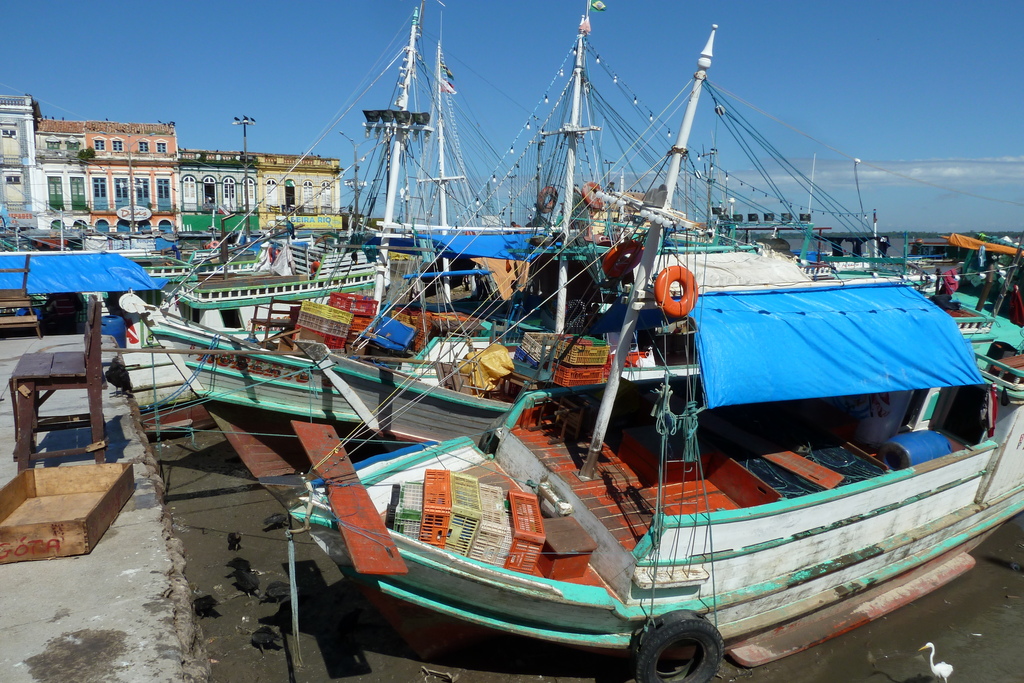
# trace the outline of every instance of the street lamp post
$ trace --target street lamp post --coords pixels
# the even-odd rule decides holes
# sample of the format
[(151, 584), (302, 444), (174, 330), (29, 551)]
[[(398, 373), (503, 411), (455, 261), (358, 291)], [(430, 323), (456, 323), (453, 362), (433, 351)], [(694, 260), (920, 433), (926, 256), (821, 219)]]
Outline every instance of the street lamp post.
[(354, 178), (353, 182), (354, 196), (352, 206), (352, 210), (350, 213), (349, 232), (353, 232), (353, 220), (358, 214), (359, 207), (358, 204), (359, 192), (358, 169), (358, 154), (357, 150), (359, 145), (346, 134), (342, 131), (338, 132), (349, 141), (353, 146), (353, 166)]
[(241, 119), (234, 117), (234, 121), (232, 125), (241, 125), (243, 128), (243, 165), (244, 171), (243, 192), (245, 199), (245, 218), (244, 235), (247, 242), (250, 235), (249, 228), (250, 223), (249, 214), (250, 211), (248, 185), (249, 175), (248, 177), (249, 161), (247, 151), (247, 129), (248, 125), (256, 125), (256, 120), (244, 115)]

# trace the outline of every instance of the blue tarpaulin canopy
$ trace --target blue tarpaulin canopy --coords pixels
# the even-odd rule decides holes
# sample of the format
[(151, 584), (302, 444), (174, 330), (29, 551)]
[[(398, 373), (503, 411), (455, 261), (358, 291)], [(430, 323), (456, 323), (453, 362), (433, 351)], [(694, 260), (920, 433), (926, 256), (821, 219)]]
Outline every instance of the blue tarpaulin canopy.
[[(59, 252), (55, 253), (34, 253), (30, 256), (27, 289), (28, 294), (49, 294), (67, 292), (122, 292), (130, 290), (162, 289), (167, 280), (151, 278), (144, 268), (120, 254), (105, 253)], [(0, 270), (21, 269), (25, 267), (26, 254), (20, 253), (0, 254)], [(23, 273), (0, 273), (0, 289), (21, 289), (23, 278)]]
[(971, 349), (952, 317), (907, 285), (848, 285), (813, 289), (702, 293), (694, 313), (698, 325), (697, 340), (701, 373), (708, 407), (834, 396), (842, 396), (983, 383)]

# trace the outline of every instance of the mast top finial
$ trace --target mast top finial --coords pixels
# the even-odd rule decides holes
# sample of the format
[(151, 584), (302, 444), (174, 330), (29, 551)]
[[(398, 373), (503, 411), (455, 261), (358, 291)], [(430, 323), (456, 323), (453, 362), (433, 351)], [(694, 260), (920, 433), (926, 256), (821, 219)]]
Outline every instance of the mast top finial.
[(698, 61), (698, 70), (702, 71), (708, 69), (711, 65), (711, 59), (713, 55), (713, 45), (715, 36), (718, 26), (717, 24), (712, 24), (712, 31)]

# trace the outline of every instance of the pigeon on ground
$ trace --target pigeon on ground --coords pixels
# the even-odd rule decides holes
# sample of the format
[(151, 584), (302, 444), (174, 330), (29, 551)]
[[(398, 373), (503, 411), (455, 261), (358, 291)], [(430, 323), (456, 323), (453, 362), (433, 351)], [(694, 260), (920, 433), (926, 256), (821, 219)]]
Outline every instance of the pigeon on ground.
[(127, 395), (132, 395), (132, 388), (131, 379), (120, 355), (117, 355), (112, 358), (105, 375), (108, 382), (116, 388), (114, 395), (124, 394)]
[(237, 569), (232, 573), (236, 580), (237, 587), (244, 593), (251, 596), (259, 597), (259, 586), (260, 582), (258, 576), (250, 570)]
[(263, 531), (268, 531), (285, 527), (288, 522), (288, 516), (283, 513), (275, 513), (263, 520), (264, 527)]
[(234, 569), (249, 571), (251, 568), (250, 561), (240, 557), (236, 557), (226, 563), (226, 566), (230, 567)]
[(237, 532), (230, 532), (227, 537), (229, 551), (237, 551), (241, 549), (241, 545), (242, 535)]
[(193, 602), (194, 613), (201, 618), (219, 614), (215, 611), (215, 607), (220, 603), (212, 595), (203, 595), (196, 598)]
[(291, 594), (290, 587), (288, 583), (281, 581), (273, 581), (267, 585), (263, 593), (263, 597), (261, 602), (281, 602), (289, 599)]
[(252, 644), (259, 649), (262, 655), (264, 648), (279, 649), (275, 642), (281, 638), (270, 626), (262, 626), (252, 634), (251, 639)]

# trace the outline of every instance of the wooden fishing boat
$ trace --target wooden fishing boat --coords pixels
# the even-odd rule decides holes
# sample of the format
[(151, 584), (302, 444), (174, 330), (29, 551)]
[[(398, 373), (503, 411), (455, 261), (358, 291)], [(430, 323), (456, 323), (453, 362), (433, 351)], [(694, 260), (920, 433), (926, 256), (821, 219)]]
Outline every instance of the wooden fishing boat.
[[(668, 171), (667, 196), (645, 199), (646, 247), (635, 264), (606, 386), (559, 387), (524, 393), (489, 439), (457, 439), (371, 458), (346, 471), (345, 440), (293, 425), (308, 457), (309, 473), (283, 498), (320, 544), (424, 658), (492, 632), (510, 633), (590, 650), (634, 656), (637, 682), (711, 681), (724, 655), (750, 667), (776, 660), (877, 618), (971, 569), (970, 552), (992, 529), (1024, 510), (1024, 466), (1017, 455), (1024, 429), (1012, 394), (998, 414), (991, 376), (1015, 377), (1015, 363), (975, 355), (954, 319), (906, 283), (809, 278), (803, 283), (708, 286), (683, 264), (658, 263), (662, 227), (700, 228), (671, 208), (672, 192), (712, 50), (713, 34), (703, 52)], [(679, 321), (693, 351), (686, 373), (663, 372), (661, 385), (620, 380), (642, 310), (654, 308)], [(582, 26), (575, 53), (580, 61), (586, 53)], [(363, 495), (351, 514), (342, 499)], [(368, 535), (380, 549), (365, 549)]]

